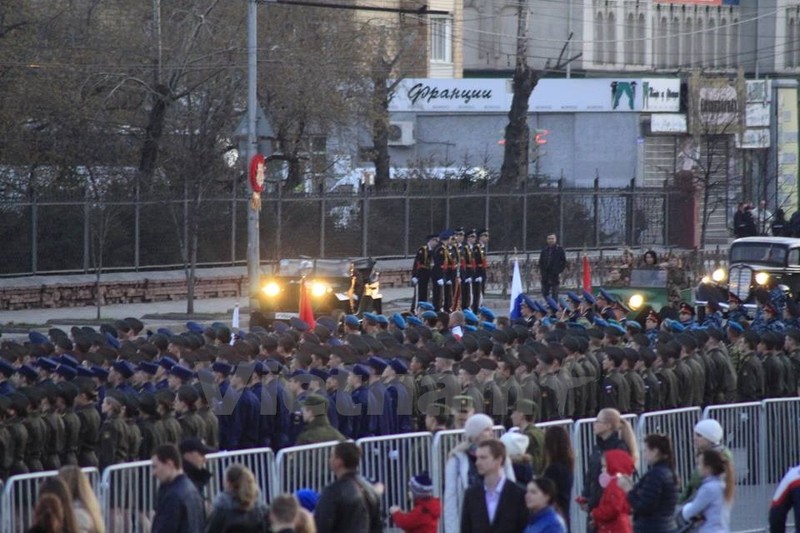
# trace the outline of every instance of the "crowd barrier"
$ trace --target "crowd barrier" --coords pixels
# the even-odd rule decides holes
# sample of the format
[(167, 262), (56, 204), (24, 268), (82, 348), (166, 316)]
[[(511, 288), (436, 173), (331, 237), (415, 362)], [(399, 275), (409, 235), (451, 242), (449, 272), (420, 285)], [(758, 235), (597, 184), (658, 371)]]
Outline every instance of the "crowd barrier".
[[(0, 496), (0, 532), (9, 533), (27, 530), (31, 526), (34, 507), (38, 498), (39, 486), (44, 479), (55, 476), (58, 472), (48, 471), (12, 476), (7, 479), (4, 485), (0, 485), (2, 489)], [(82, 468), (86, 475), (96, 492), (98, 490), (99, 474), (97, 468)]]
[[(624, 416), (634, 428), (641, 453), (644, 437), (650, 433), (668, 434), (675, 444), (678, 475), (685, 484), (694, 468), (693, 427), (700, 418), (715, 418), (724, 428), (725, 444), (732, 452), (736, 469), (736, 498), (732, 516), (732, 532), (761, 531), (766, 527), (770, 498), (787, 469), (800, 463), (800, 398), (706, 407), (702, 414), (698, 407)], [(463, 441), (463, 430), (447, 430), (432, 435), (426, 432), (361, 439), (357, 443), (362, 449), (361, 470), (364, 477), (384, 483), (383, 512), (388, 515), (388, 507), (397, 504), (407, 510), (411, 504), (407, 494), (407, 484), (410, 477), (424, 470), (430, 471), (437, 497), (443, 494), (445, 464), (452, 449)], [(269, 448), (209, 454), (207, 468), (213, 473), (206, 495), (210, 501), (223, 489), (224, 470), (231, 464), (240, 462), (253, 470), (266, 502), (281, 493), (307, 488), (319, 491), (334, 479), (327, 462), (336, 441), (282, 449), (275, 455)], [(84, 469), (99, 497), (108, 530), (116, 532), (148, 531), (155, 504), (157, 487), (150, 460), (110, 466), (100, 474), (95, 468)], [(24, 532), (30, 523), (41, 481), (57, 472), (42, 472), (11, 477), (0, 485), (0, 533)], [(583, 487), (590, 458), (595, 446), (594, 418), (577, 421), (566, 420), (536, 424), (541, 428), (563, 426), (571, 436), (576, 462), (572, 501)], [(573, 503), (570, 514), (572, 531), (585, 531), (586, 515)], [(643, 473), (647, 468), (643, 458), (638, 470)], [(499, 436), (505, 429), (495, 425), (494, 432)], [(391, 528), (391, 520), (386, 516), (386, 526)]]

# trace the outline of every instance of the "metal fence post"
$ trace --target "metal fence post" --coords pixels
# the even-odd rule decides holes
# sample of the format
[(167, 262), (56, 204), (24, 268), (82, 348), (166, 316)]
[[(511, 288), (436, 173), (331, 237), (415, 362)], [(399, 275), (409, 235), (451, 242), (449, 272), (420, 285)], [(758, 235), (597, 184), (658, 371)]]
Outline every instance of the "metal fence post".
[(278, 180), (278, 190), (277, 213), (275, 243), (276, 248), (275, 253), (275, 260), (279, 261), (282, 256), (282, 207), (283, 203), (282, 199), (283, 185), (283, 180)]
[(560, 178), (558, 182), (558, 199), (559, 221), (558, 238), (561, 242), (561, 246), (566, 248), (568, 245), (564, 231), (563, 187), (563, 178)]

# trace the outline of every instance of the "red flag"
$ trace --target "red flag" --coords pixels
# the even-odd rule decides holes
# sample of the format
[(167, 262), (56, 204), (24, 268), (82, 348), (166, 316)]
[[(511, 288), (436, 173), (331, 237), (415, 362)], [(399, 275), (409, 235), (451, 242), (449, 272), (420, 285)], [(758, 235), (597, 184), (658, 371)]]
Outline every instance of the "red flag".
[(301, 282), (300, 291), (299, 314), (299, 318), (308, 324), (310, 328), (314, 329), (315, 325), (314, 315), (311, 302), (306, 285), (305, 278)]
[(588, 292), (592, 293), (591, 274), (591, 267), (588, 258), (585, 254), (582, 259), (583, 281), (583, 289)]

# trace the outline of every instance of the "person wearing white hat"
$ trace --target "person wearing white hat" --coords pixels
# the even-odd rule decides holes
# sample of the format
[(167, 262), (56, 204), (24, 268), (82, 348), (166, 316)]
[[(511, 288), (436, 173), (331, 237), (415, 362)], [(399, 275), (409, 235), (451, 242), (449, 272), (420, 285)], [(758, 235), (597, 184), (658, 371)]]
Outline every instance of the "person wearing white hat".
[[(733, 469), (733, 456), (729, 449), (722, 444), (724, 433), (723, 429), (717, 420), (711, 419), (702, 419), (694, 426), (693, 441), (695, 451), (695, 455), (698, 456), (707, 450), (714, 450), (720, 452), (727, 460), (728, 465)], [(702, 482), (702, 477), (699, 471), (695, 469), (690, 480), (685, 486), (678, 503), (684, 503), (690, 500), (694, 497)]]
[(508, 459), (510, 460), (513, 468), (517, 483), (523, 486), (527, 486), (527, 483), (532, 480), (534, 475), (532, 459), (527, 453), (527, 449), (530, 441), (529, 437), (513, 428), (500, 437), (500, 441), (505, 445)]
[[(444, 499), (444, 506), (443, 521), (445, 533), (459, 533), (464, 493), (468, 487), (481, 481), (475, 462), (477, 446), (480, 442), (494, 438), (493, 431), (493, 420), (485, 414), (475, 414), (466, 421), (464, 429), (465, 441), (455, 447), (450, 453), (445, 468)], [(515, 482), (516, 480), (511, 462), (507, 458), (504, 464), (504, 474), (506, 479)]]

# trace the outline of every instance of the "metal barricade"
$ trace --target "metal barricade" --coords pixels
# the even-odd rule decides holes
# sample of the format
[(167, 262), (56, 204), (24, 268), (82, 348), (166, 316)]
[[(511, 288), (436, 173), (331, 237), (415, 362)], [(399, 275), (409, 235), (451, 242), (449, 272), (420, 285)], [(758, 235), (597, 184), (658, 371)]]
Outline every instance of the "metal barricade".
[[(594, 449), (595, 439), (593, 425), (597, 418), (582, 419), (575, 422), (573, 428), (572, 443), (575, 454), (575, 471), (573, 489), (573, 500), (580, 495), (584, 485), (590, 458)], [(570, 514), (570, 526), (572, 531), (586, 531), (587, 521), (587, 514), (581, 510), (577, 504), (572, 504)], [(636, 414), (627, 414), (622, 416), (635, 428), (637, 418)]]
[(368, 479), (383, 483), (384, 489), (382, 500), (386, 528), (391, 527), (391, 520), (388, 514), (388, 508), (393, 505), (399, 505), (406, 511), (410, 510), (413, 503), (408, 497), (408, 483), (411, 477), (423, 471), (430, 472), (432, 435), (428, 431), (390, 436), (365, 438), (356, 441), (362, 451), (361, 474)]
[(334, 440), (329, 442), (284, 448), (278, 452), (275, 462), (274, 483), (270, 483), (271, 499), (283, 493), (293, 493), (302, 488), (309, 488), (319, 492), (327, 485), (334, 480), (334, 476), (329, 467), (329, 459), (331, 451), (339, 442)]
[(460, 443), (464, 440), (463, 434), (464, 430), (444, 430), (436, 433), (433, 437), (433, 441), (431, 455), (431, 476), (434, 486), (434, 495), (441, 498), (444, 492), (444, 475), (447, 459), (451, 451)]
[(639, 416), (636, 427), (636, 434), (640, 455), (639, 473), (643, 474), (648, 468), (643, 452), (644, 448), (644, 438), (649, 434), (655, 433), (667, 435), (672, 443), (676, 466), (676, 472), (681, 483), (686, 484), (695, 468), (695, 454), (692, 439), (694, 425), (700, 420), (701, 411), (698, 406), (678, 409), (645, 413)]
[(209, 501), (213, 502), (215, 497), (224, 490), (224, 480), (225, 472), (231, 464), (242, 464), (252, 472), (259, 487), (263, 502), (268, 503), (271, 499), (270, 484), (274, 482), (274, 466), (275, 460), (273, 451), (267, 447), (263, 448), (218, 452), (206, 455), (206, 467), (212, 475), (209, 485), (207, 494)]
[[(800, 464), (800, 408), (800, 398), (787, 398), (785, 399), (768, 399), (763, 402), (764, 409), (762, 421), (765, 428), (762, 439), (765, 449), (763, 468), (766, 483), (767, 506), (771, 502), (778, 485), (788, 470)], [(787, 531), (794, 531), (797, 526), (794, 521), (794, 513), (790, 512), (787, 519)]]
[[(38, 497), (39, 487), (44, 479), (58, 476), (58, 470), (12, 476), (5, 481), (0, 496), (0, 533), (15, 533), (19, 531), (25, 531), (31, 526), (33, 513)], [(83, 468), (82, 471), (88, 476), (93, 488), (97, 488), (98, 473), (97, 468)]]
[[(767, 480), (764, 475), (768, 443), (767, 427), (764, 423), (764, 405), (760, 402), (710, 406), (704, 410), (703, 417), (717, 420), (723, 428), (723, 443), (732, 453), (736, 479), (735, 503), (731, 512), (731, 531), (748, 531), (764, 528), (769, 499)], [(774, 484), (779, 481), (781, 477), (776, 477)]]
[(101, 506), (106, 525), (106, 530), (115, 532), (130, 533), (149, 530), (155, 509), (157, 489), (157, 482), (152, 473), (152, 461), (139, 461), (108, 466), (102, 473), (101, 490)]

